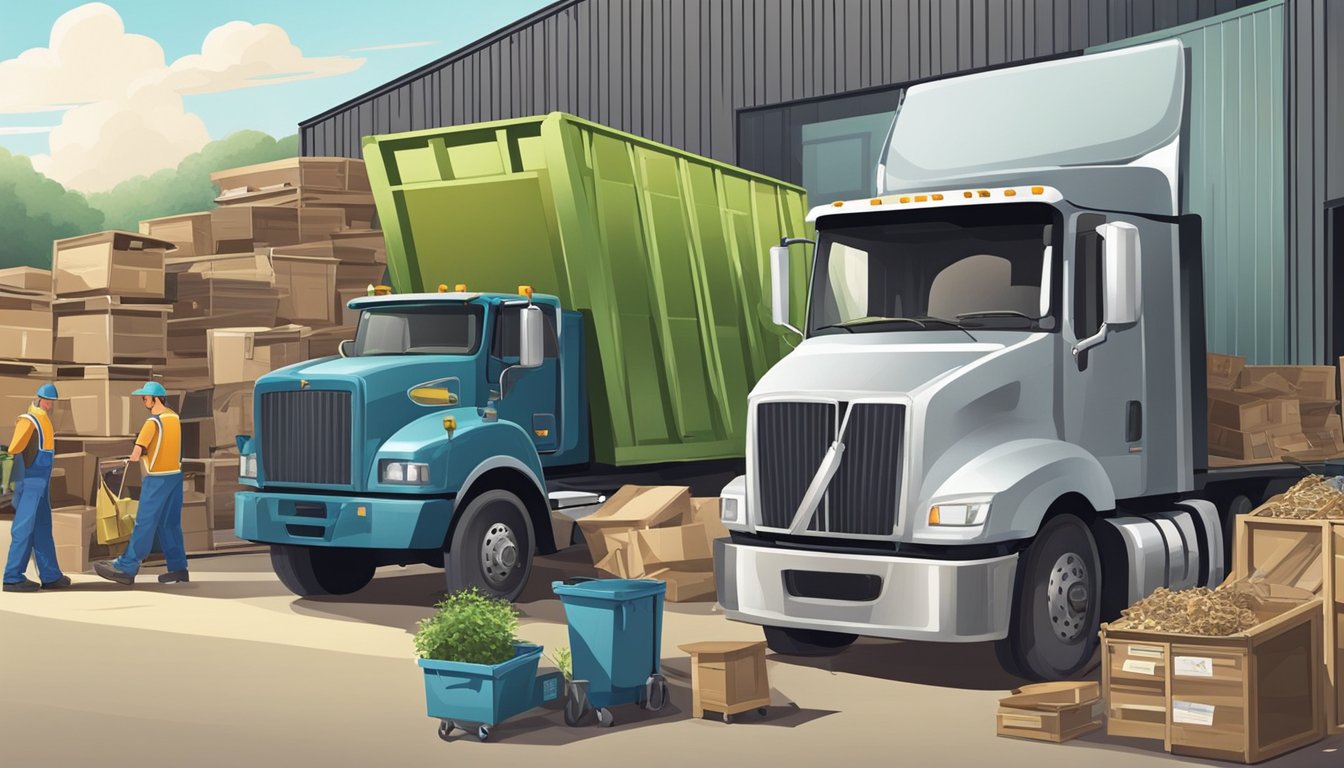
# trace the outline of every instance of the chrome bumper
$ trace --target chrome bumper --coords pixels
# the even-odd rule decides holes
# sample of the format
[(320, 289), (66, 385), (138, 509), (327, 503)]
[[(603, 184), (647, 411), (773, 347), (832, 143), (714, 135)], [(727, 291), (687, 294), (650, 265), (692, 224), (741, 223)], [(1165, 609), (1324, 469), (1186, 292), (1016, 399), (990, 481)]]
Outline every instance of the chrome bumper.
[[(896, 639), (948, 642), (973, 642), (1002, 639), (1007, 636), (1018, 555), (1014, 554), (984, 560), (950, 561), (816, 552), (738, 545), (724, 538), (715, 542), (718, 599), (729, 619), (761, 625), (829, 631)], [(795, 596), (787, 590), (783, 573), (790, 570), (875, 576), (881, 579), (881, 589), (875, 600), (863, 601)]]

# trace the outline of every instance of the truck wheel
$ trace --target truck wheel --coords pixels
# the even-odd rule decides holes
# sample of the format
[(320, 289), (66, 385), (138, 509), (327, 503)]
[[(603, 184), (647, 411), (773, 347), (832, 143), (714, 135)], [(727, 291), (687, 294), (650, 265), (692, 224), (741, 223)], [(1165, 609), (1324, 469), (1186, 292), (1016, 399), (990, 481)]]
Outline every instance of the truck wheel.
[(857, 640), (857, 635), (814, 630), (764, 626), (767, 646), (776, 653), (795, 656), (816, 657), (836, 655)]
[(453, 593), (474, 587), (487, 595), (510, 601), (516, 599), (526, 585), (532, 566), (533, 543), (529, 517), (525, 505), (515, 494), (505, 490), (490, 490), (474, 498), (462, 512), (444, 560), (448, 593)]
[(360, 590), (372, 580), (376, 567), (372, 551), (358, 549), (315, 547), (287, 545), (271, 545), (271, 560), (274, 571), (284, 586), (297, 596), (306, 597), (349, 594)]
[(1095, 541), (1083, 522), (1074, 516), (1065, 515), (1049, 520), (1019, 562), (1009, 636), (999, 643), (999, 656), (1009, 671), (1029, 679), (1052, 680), (1066, 679), (1079, 672), (1091, 661), (1098, 644), (1101, 584), (1100, 563)]

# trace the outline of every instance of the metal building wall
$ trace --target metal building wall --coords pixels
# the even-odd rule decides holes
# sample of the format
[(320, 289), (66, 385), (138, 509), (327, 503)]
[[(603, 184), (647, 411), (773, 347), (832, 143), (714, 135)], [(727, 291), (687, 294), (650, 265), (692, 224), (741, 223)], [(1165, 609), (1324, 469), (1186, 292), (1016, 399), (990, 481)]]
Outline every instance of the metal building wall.
[(1247, 5), (1244, 0), (567, 0), (546, 8), (467, 48), (301, 124), (302, 154), (358, 157), (363, 135), (564, 111), (722, 161), (736, 162), (736, 110), (913, 81), (1050, 56), (1178, 25)]
[(1244, 355), (1256, 365), (1296, 361), (1289, 347), (1288, 311), (1285, 216), (1285, 105), (1284, 0), (1269, 0), (1229, 15), (1088, 50), (1092, 52), (1178, 37), (1189, 51), (1189, 141), (1183, 151), (1186, 161), (1182, 207), (1202, 216), (1207, 346), (1210, 352)]

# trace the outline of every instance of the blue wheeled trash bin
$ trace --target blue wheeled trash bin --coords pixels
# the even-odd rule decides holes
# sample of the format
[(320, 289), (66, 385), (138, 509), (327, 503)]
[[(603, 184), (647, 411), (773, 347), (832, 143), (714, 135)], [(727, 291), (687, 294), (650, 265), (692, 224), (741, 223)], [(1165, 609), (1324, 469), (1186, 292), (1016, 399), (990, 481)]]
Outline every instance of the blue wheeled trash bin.
[(574, 579), (567, 582), (553, 582), (553, 590), (561, 599), (566, 612), (572, 657), (572, 675), (574, 679), (588, 681), (587, 702), (571, 697), (565, 709), (565, 722), (571, 726), (579, 724), (588, 708), (596, 709), (599, 724), (607, 727), (615, 721), (608, 707), (635, 702), (651, 712), (661, 709), (667, 700), (667, 682), (660, 673), (663, 602), (666, 590), (665, 582), (655, 580), (600, 579)]

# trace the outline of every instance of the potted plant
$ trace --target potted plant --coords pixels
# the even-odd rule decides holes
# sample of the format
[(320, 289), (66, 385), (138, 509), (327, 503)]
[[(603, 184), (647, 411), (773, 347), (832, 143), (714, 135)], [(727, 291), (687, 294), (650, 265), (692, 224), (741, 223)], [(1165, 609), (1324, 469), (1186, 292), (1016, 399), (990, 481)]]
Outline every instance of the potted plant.
[(477, 736), (482, 742), (488, 738), (490, 726), (539, 704), (538, 682), (536, 674), (542, 647), (516, 640), (517, 612), (509, 602), (490, 598), (473, 589), (449, 595), (437, 605), (435, 615), (419, 622), (415, 639), (418, 661), (424, 675), (428, 715), (442, 720), (439, 733), (446, 740), (459, 722), (478, 723)]

